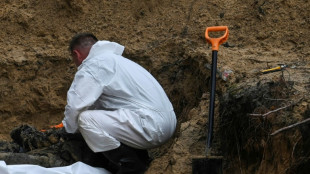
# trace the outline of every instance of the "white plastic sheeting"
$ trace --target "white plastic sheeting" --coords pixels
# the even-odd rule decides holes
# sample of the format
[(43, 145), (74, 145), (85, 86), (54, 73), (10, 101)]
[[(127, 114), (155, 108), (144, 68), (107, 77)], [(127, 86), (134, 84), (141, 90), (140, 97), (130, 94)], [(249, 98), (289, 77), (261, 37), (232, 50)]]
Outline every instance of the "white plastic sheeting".
[(6, 165), (5, 161), (0, 161), (0, 174), (111, 174), (110, 172), (102, 168), (92, 167), (86, 164), (81, 162), (77, 162), (69, 166), (60, 167), (46, 168), (36, 165), (23, 164), (15, 165)]

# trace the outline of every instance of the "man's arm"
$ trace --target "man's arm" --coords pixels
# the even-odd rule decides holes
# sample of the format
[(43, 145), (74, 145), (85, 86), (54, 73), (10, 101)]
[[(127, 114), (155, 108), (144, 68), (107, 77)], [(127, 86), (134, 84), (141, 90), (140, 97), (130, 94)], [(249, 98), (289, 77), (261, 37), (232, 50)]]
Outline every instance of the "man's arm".
[(65, 108), (65, 112), (64, 113), (65, 117), (62, 122), (65, 128), (68, 133), (74, 133), (77, 131), (78, 127), (78, 117), (80, 113), (84, 111), (96, 101), (100, 96), (102, 92), (102, 88), (103, 88), (89, 71), (81, 70), (79, 70), (75, 76), (74, 80), (67, 94), (67, 104)]

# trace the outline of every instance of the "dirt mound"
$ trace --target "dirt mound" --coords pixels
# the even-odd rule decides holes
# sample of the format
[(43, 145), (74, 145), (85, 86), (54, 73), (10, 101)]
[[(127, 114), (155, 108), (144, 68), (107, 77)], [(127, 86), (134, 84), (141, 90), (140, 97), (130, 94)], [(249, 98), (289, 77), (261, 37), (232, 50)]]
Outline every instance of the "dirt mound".
[[(271, 137), (273, 131), (303, 120), (309, 118), (310, 84), (309, 74), (310, 68), (309, 60), (310, 26), (309, 10), (310, 4), (309, 0), (239, 1), (235, 0), (205, 1), (198, 0), (188, 1), (184, 0), (176, 1), (153, 0), (143, 1), (59, 0), (51, 1), (23, 0), (0, 1), (0, 12), (2, 28), (0, 32), (0, 127), (0, 139), (11, 142), (10, 134), (12, 130), (26, 124), (32, 125), (26, 129), (41, 138), (40, 141), (14, 138), (19, 144), (1, 143), (1, 150), (13, 152), (25, 152), (15, 154), (23, 157), (20, 163), (30, 162), (43, 165), (40, 161), (52, 159), (49, 155), (54, 154), (59, 158), (58, 150), (35, 161), (32, 153), (33, 149), (45, 149), (55, 145), (50, 140), (62, 140), (61, 136), (56, 133), (51, 138), (36, 131), (61, 122), (66, 101), (66, 94), (76, 70), (67, 51), (68, 42), (75, 33), (87, 31), (93, 33), (101, 39), (119, 42), (126, 47), (124, 55), (145, 67), (159, 80), (174, 105), (178, 120), (178, 128), (174, 138), (167, 144), (157, 149), (150, 150), (150, 154), (155, 158), (147, 173), (191, 173), (192, 156), (205, 154), (206, 123), (208, 119), (209, 85), (211, 57), (211, 50), (204, 38), (204, 32), (207, 26), (226, 25), (230, 31), (228, 42), (221, 46), (218, 55), (218, 72), (231, 72), (227, 79), (217, 76), (216, 123), (214, 144), (216, 153), (225, 156), (224, 173), (302, 173), (308, 170), (309, 162), (309, 142), (307, 138), (310, 124), (304, 124)], [(259, 74), (260, 70), (278, 66), (278, 64), (288, 65), (283, 71), (267, 74)], [(263, 118), (249, 114), (264, 114), (273, 112)], [(59, 166), (73, 161), (68, 161), (61, 159)], [(4, 154), (0, 159), (14, 159)], [(14, 131), (20, 136), (22, 132)]]

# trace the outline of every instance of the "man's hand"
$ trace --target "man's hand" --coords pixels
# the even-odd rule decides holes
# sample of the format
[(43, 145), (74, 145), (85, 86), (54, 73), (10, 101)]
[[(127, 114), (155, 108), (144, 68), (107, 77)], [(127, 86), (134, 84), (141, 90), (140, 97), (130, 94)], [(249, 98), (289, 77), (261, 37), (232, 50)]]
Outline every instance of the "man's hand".
[(54, 128), (58, 129), (59, 128), (63, 128), (64, 127), (63, 123), (59, 123), (61, 124), (55, 125), (50, 126), (50, 128)]
[[(60, 123), (60, 124), (49, 126), (49, 128), (54, 129), (52, 128), (59, 129), (64, 127), (63, 123)], [(44, 132), (47, 130), (43, 129), (39, 131)]]

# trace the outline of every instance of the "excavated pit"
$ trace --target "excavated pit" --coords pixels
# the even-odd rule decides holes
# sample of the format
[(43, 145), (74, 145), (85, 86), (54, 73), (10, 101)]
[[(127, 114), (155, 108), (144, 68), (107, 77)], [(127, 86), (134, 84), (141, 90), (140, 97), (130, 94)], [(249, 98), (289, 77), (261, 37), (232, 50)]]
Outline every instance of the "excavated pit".
[[(299, 121), (292, 113), (298, 108), (298, 106), (304, 99), (302, 95), (296, 95), (297, 91), (293, 88), (293, 82), (284, 82), (281, 77), (280, 80), (272, 81), (247, 88), (234, 90), (228, 92), (221, 98), (220, 105), (220, 126), (218, 134), (220, 138), (221, 145), (220, 149), (222, 154), (226, 157), (224, 167), (227, 173), (307, 173), (309, 170), (309, 159), (310, 149), (308, 137), (309, 125), (302, 125), (282, 132), (276, 135), (270, 135), (276, 130)], [(309, 118), (309, 108), (301, 113), (301, 119)]]
[[(225, 173), (258, 173), (269, 172), (306, 173), (309, 168), (309, 144), (308, 137), (309, 125), (303, 125), (275, 136), (269, 136), (272, 132), (284, 126), (298, 121), (292, 114), (300, 102), (304, 100), (293, 87), (295, 83), (284, 80), (281, 75), (277, 80), (262, 83), (260, 82), (253, 86), (241, 86), (237, 87), (224, 81), (218, 75), (215, 123), (215, 129), (213, 149), (213, 154), (224, 156), (223, 169)], [(209, 63), (203, 56), (189, 56), (184, 47), (184, 51), (177, 50), (170, 54), (185, 58), (168, 62), (159, 68), (152, 68), (147, 61), (139, 61), (139, 57), (133, 54), (127, 53), (127, 58), (135, 57), (137, 61), (152, 72), (163, 85), (172, 87), (165, 89), (175, 107), (178, 118), (177, 130), (174, 138), (162, 147), (150, 150), (150, 155), (155, 159), (149, 172), (154, 173), (159, 164), (157, 160), (163, 160), (170, 165), (176, 167), (181, 164), (175, 161), (178, 157), (177, 149), (179, 142), (187, 141), (191, 138), (190, 150), (184, 158), (190, 159), (191, 155), (204, 154), (206, 137), (209, 84), (209, 69), (206, 68)], [(0, 158), (8, 164), (35, 164), (47, 167), (66, 166), (78, 161), (94, 166), (114, 170), (102, 155), (93, 153), (87, 146), (80, 134), (69, 134), (59, 130), (49, 130), (45, 133), (30, 125), (22, 124), (10, 132), (13, 142), (1, 142), (0, 151)], [(302, 115), (303, 119), (309, 118), (309, 107)], [(286, 108), (263, 116), (264, 114), (282, 107)], [(192, 129), (190, 135), (186, 135), (187, 129)], [(66, 92), (59, 89), (60, 94)], [(147, 56), (140, 59), (147, 60)], [(283, 162), (283, 158), (288, 160)]]
[[(46, 62), (41, 62), (42, 66), (37, 67), (32, 74), (25, 73), (24, 76), (20, 76), (25, 84), (32, 83), (39, 83), (31, 88), (30, 91), (23, 91), (29, 94), (34, 93), (39, 96), (29, 100), (36, 107), (32, 112), (30, 111), (20, 117), (24, 119), (28, 117), (27, 124), (17, 125), (10, 130), (10, 136), (12, 141), (1, 141), (0, 158), (8, 164), (35, 164), (47, 167), (53, 167), (70, 165), (78, 160), (90, 165), (110, 169), (110, 165), (102, 155), (93, 153), (87, 146), (80, 134), (68, 134), (63, 131), (57, 130), (49, 130), (46, 132), (40, 132), (39, 130), (51, 124), (48, 119), (36, 126), (34, 121), (38, 119), (48, 112), (48, 115), (57, 114), (64, 102), (54, 108), (50, 104), (44, 107), (37, 100), (50, 100), (47, 96), (52, 95), (46, 91), (49, 87), (54, 85), (58, 86), (56, 96), (58, 100), (65, 98), (66, 90), (69, 86), (69, 75), (73, 76), (74, 70), (69, 61), (65, 60), (61, 57), (55, 57), (53, 62), (48, 58), (40, 58)], [(130, 59), (139, 63), (153, 74), (160, 82), (163, 86), (170, 87), (165, 89), (174, 106), (178, 118), (177, 131), (175, 136), (179, 136), (178, 131), (181, 123), (189, 120), (188, 111), (197, 106), (202, 95), (208, 88), (208, 83), (209, 70), (203, 66), (208, 61), (201, 55), (189, 55), (188, 51), (185, 47), (181, 47), (177, 44), (185, 44), (179, 43), (168, 42), (169, 47), (162, 46), (155, 49), (169, 48), (170, 52), (168, 58), (171, 60), (163, 64), (161, 61), (161, 66), (155, 66), (148, 61), (150, 57), (128, 51), (123, 55)], [(173, 139), (161, 147), (149, 151), (152, 158), (159, 158), (166, 154), (173, 142)], [(32, 63), (24, 62), (23, 65), (12, 64), (7, 70), (8, 75), (16, 73), (12, 69), (29, 67), (30, 68)], [(54, 81), (55, 84), (44, 84), (38, 82), (41, 80), (46, 81), (45, 78), (52, 77), (58, 77), (65, 76), (66, 81)], [(62, 67), (59, 67), (60, 64), (68, 64), (67, 70)], [(18, 79), (9, 83), (15, 84), (21, 81)], [(64, 71), (63, 75), (58, 71)], [(16, 112), (12, 109), (11, 112)], [(36, 111), (36, 114), (31, 114)], [(25, 96), (30, 98), (32, 96)], [(44, 73), (38, 73), (40, 71)]]

